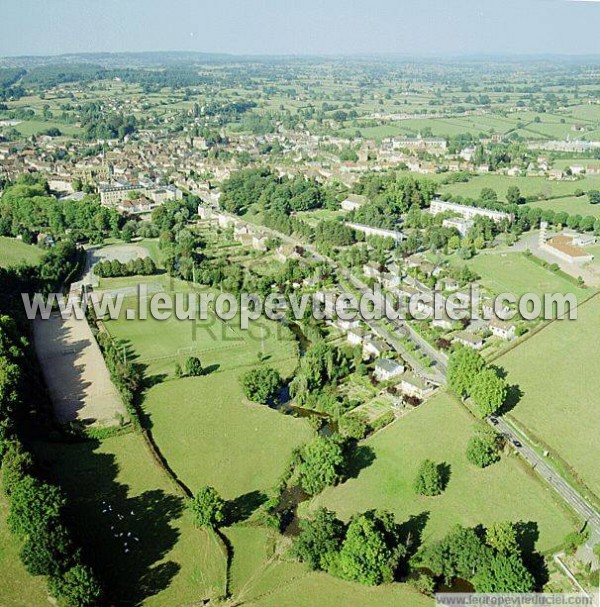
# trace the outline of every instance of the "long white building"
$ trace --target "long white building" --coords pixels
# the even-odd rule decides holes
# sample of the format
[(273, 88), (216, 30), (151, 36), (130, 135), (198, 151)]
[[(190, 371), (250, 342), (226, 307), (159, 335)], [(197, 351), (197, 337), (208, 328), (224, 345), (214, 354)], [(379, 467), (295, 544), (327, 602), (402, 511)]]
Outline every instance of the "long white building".
[(430, 209), (431, 214), (436, 215), (442, 213), (449, 212), (456, 213), (468, 220), (478, 216), (487, 217), (497, 222), (507, 219), (511, 222), (514, 221), (514, 214), (483, 208), (465, 205), (457, 203), (444, 201), (436, 199), (431, 202)]

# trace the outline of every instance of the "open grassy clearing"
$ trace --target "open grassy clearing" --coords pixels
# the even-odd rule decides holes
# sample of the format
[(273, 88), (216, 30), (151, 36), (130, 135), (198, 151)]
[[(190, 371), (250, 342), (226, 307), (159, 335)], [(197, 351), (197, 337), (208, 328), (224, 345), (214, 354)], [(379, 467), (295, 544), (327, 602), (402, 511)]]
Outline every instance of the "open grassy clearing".
[(546, 293), (574, 293), (580, 301), (591, 293), (578, 287), (569, 281), (538, 265), (521, 253), (515, 253), (482, 253), (476, 256), (468, 262), (469, 267), (481, 277), (481, 283), (495, 294), (510, 293), (520, 296), (526, 293), (534, 293), (541, 296)]
[[(179, 321), (174, 317), (164, 321), (148, 320), (126, 321), (123, 315), (120, 320), (107, 322), (108, 329), (116, 340), (126, 346), (130, 356), (145, 367), (145, 374), (151, 384), (159, 382), (146, 392), (142, 405), (151, 425), (154, 438), (170, 465), (185, 483), (194, 490), (204, 484), (212, 484), (228, 499), (258, 490), (265, 491), (272, 487), (284, 470), (292, 449), (309, 440), (313, 434), (308, 422), (283, 415), (267, 407), (245, 402), (239, 380), (244, 372), (261, 364), (275, 367), (285, 376), (290, 375), (297, 365), (297, 345), (289, 329), (264, 319), (251, 324), (247, 332), (239, 328), (239, 321), (224, 322), (212, 316), (205, 322)], [(176, 379), (174, 373), (175, 362), (182, 364), (189, 355), (199, 356), (207, 373), (199, 378)], [(191, 288), (186, 282), (172, 281), (173, 287), (182, 293)], [(127, 305), (136, 306), (136, 298), (127, 298)], [(262, 362), (258, 358), (259, 351), (263, 353)], [(156, 281), (169, 280), (159, 276)]]
[(490, 174), (491, 175), (481, 175), (472, 177), (469, 182), (452, 184), (441, 186), (441, 194), (448, 193), (459, 196), (478, 198), (483, 188), (492, 188), (497, 192), (500, 200), (505, 201), (508, 188), (512, 186), (519, 186), (522, 196), (537, 196), (545, 198), (556, 196), (573, 196), (576, 190), (587, 191), (593, 189), (600, 189), (600, 177), (594, 176), (571, 181), (552, 181), (544, 177), (514, 177)]
[(188, 378), (166, 382), (153, 387), (147, 392), (143, 406), (152, 426), (153, 436), (170, 465), (184, 482), (194, 491), (204, 484), (212, 484), (227, 499), (239, 498), (257, 491), (264, 492), (273, 487), (285, 470), (292, 450), (309, 440), (313, 433), (307, 421), (284, 415), (263, 405), (245, 402), (239, 382), (241, 373), (238, 369), (220, 373), (215, 373), (199, 378)]
[(405, 584), (389, 584), (377, 587), (369, 587), (335, 578), (324, 573), (311, 572), (302, 564), (279, 559), (274, 549), (274, 543), (269, 532), (263, 529), (247, 527), (235, 527), (224, 530), (232, 545), (235, 555), (231, 569), (232, 591), (235, 598), (252, 607), (313, 607), (317, 596), (319, 607), (337, 607), (341, 605), (359, 605), (367, 607), (382, 607), (390, 605), (423, 606), (431, 604), (431, 600), (417, 593)]
[[(574, 521), (558, 502), (551, 490), (545, 486), (513, 455), (503, 457), (502, 461), (485, 469), (478, 469), (466, 461), (465, 449), (476, 423), (464, 407), (448, 394), (442, 393), (413, 412), (364, 442), (365, 447), (372, 449), (374, 460), (370, 466), (362, 470), (358, 476), (334, 488), (328, 488), (312, 502), (311, 507), (325, 506), (334, 510), (346, 520), (355, 512), (375, 508), (387, 509), (393, 512), (400, 523), (412, 517), (422, 517), (427, 520), (422, 538), (424, 542), (441, 537), (456, 523), (467, 525), (487, 524), (502, 520), (537, 522), (539, 533), (538, 548), (545, 551), (559, 545), (565, 534), (573, 529)], [(442, 495), (432, 498), (415, 495), (413, 484), (419, 464), (426, 458), (451, 466), (448, 486)]]
[(570, 214), (590, 215), (596, 217), (600, 217), (600, 205), (594, 205), (590, 204), (587, 196), (568, 196), (549, 200), (529, 202), (529, 206), (546, 210), (552, 210), (556, 212), (566, 212)]
[(77, 127), (76, 125), (52, 120), (44, 120), (37, 119), (24, 121), (14, 127), (17, 130), (23, 135), (26, 136), (41, 134), (51, 128), (58, 128), (63, 135), (76, 135), (81, 133), (81, 128)]
[(500, 358), (497, 363), (508, 371), (508, 381), (519, 386), (524, 394), (510, 414), (531, 436), (540, 440), (550, 449), (553, 455), (557, 454), (596, 495), (600, 497), (600, 471), (594, 447), (600, 434), (600, 417), (597, 412), (600, 399), (597, 388), (597, 379), (600, 375), (600, 359), (597, 348), (600, 341), (600, 297), (596, 296), (579, 308), (578, 320), (554, 323), (527, 341)]
[(4, 267), (13, 266), (21, 264), (29, 264), (33, 265), (38, 263), (44, 254), (43, 250), (32, 245), (29, 245), (15, 239), (6, 237), (0, 237), (0, 267)]
[[(7, 525), (8, 505), (3, 492), (0, 496), (0, 599), (3, 607), (24, 607), (50, 605), (46, 588), (45, 578), (30, 576), (20, 561), (19, 554), (22, 545), (20, 539), (10, 533)], [(23, 593), (26, 587), (27, 592)]]
[(318, 209), (319, 210), (301, 212), (297, 214), (299, 219), (302, 219), (311, 225), (316, 226), (320, 221), (335, 220), (345, 216), (346, 212), (342, 210), (338, 210)]
[[(173, 377), (175, 362), (183, 363), (188, 356), (193, 355), (200, 357), (204, 367), (214, 373), (237, 369), (244, 369), (257, 365), (259, 351), (270, 366), (276, 364), (284, 375), (290, 374), (296, 366), (297, 350), (295, 339), (289, 330), (283, 326), (263, 318), (250, 323), (248, 330), (241, 329), (239, 315), (226, 322), (209, 313), (207, 320), (178, 320), (173, 313), (167, 320), (155, 320), (149, 313), (147, 320), (126, 320), (126, 309), (138, 310), (138, 295), (126, 298), (119, 320), (108, 321), (106, 325), (111, 335), (126, 347), (139, 363), (144, 364), (148, 375), (162, 374)], [(169, 279), (165, 274), (147, 281), (143, 278), (108, 279), (101, 282), (101, 287), (109, 289), (132, 289), (138, 284), (147, 284), (149, 293), (162, 288), (164, 292), (187, 294), (201, 292), (182, 281)]]
[[(224, 591), (226, 561), (220, 545), (213, 535), (195, 528), (180, 496), (174, 492), (165, 475), (154, 462), (138, 434), (128, 434), (99, 442), (91, 441), (73, 444), (44, 443), (35, 445), (38, 455), (67, 493), (73, 514), (71, 525), (89, 551), (89, 557), (106, 583), (116, 604), (157, 606), (189, 604)], [(114, 533), (129, 533), (139, 538), (139, 543), (129, 538), (130, 553), (124, 553), (124, 537), (115, 538)], [(113, 512), (102, 513), (110, 504)], [(117, 518), (118, 513), (125, 517), (122, 521)]]

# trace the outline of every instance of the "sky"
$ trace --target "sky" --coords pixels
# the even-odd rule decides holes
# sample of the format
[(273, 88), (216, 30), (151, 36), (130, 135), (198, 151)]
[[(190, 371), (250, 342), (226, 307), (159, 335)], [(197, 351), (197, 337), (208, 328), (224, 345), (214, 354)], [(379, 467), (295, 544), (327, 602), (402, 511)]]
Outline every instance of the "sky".
[(414, 56), (560, 54), (579, 55), (600, 54), (600, 0), (130, 0), (0, 0), (0, 56), (45, 55), (81, 52), (106, 52), (178, 50), (259, 55), (317, 55), (398, 54)]

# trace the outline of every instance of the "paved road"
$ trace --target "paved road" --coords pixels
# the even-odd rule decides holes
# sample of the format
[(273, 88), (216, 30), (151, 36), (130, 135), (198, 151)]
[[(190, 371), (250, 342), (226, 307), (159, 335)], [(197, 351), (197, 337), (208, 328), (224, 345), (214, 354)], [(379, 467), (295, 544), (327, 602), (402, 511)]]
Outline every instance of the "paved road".
[[(588, 544), (592, 546), (600, 541), (600, 514), (536, 452), (519, 436), (504, 419), (499, 418), (496, 426), (488, 419), (489, 423), (503, 433), (512, 441), (517, 440), (521, 445), (517, 450), (523, 458), (571, 507), (589, 525), (591, 534)], [(435, 361), (431, 371), (439, 383), (444, 383), (448, 358), (445, 354), (436, 350), (407, 324), (400, 321), (395, 322), (400, 334), (406, 335)], [(264, 230), (291, 244), (302, 246), (312, 255), (315, 260), (329, 263), (333, 268), (337, 269), (360, 290), (369, 288), (347, 270), (338, 268), (334, 261), (318, 253), (312, 246), (304, 244), (273, 230), (262, 228)], [(379, 323), (368, 323), (374, 332), (384, 339), (396, 350), (402, 354), (403, 347), (396, 338)], [(407, 357), (408, 362), (412, 364), (417, 361), (411, 360)], [(240, 222), (239, 217), (234, 218)]]
[[(384, 340), (395, 350), (402, 355), (415, 371), (437, 384), (445, 384), (447, 356), (434, 348), (406, 323), (399, 321), (393, 322), (400, 335), (407, 336), (423, 352), (433, 361), (432, 367), (428, 368), (421, 364), (415, 357), (408, 353), (397, 337), (384, 327), (382, 322), (370, 321), (366, 323), (374, 333)], [(339, 266), (334, 260), (319, 253), (314, 246), (304, 243), (272, 229), (247, 222), (242, 218), (220, 211), (238, 222), (254, 228), (259, 227), (261, 231), (265, 232), (288, 244), (300, 246), (317, 262), (325, 262), (355, 286), (359, 291), (373, 293), (369, 287), (353, 275), (346, 269)]]
[(493, 424), (489, 417), (488, 422), (513, 442), (518, 441), (522, 446), (515, 447), (517, 451), (523, 458), (575, 511), (589, 525), (591, 534), (590, 543), (594, 544), (600, 542), (600, 515), (595, 508), (591, 505), (568, 483), (535, 451), (524, 441), (523, 437), (519, 434), (503, 418), (497, 418), (497, 424)]

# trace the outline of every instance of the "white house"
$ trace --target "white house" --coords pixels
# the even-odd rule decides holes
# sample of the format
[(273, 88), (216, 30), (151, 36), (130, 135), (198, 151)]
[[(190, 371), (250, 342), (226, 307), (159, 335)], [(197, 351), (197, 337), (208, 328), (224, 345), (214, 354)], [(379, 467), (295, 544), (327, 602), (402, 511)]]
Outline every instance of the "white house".
[(405, 369), (404, 365), (396, 361), (390, 359), (382, 358), (375, 363), (374, 375), (378, 381), (387, 381), (402, 374)]
[(398, 386), (403, 394), (410, 397), (415, 397), (422, 400), (433, 392), (433, 387), (424, 379), (411, 372), (405, 372), (401, 377), (401, 381)]
[(353, 211), (358, 209), (362, 206), (368, 202), (368, 200), (366, 196), (355, 194), (349, 194), (345, 200), (341, 204), (341, 208), (346, 211)]
[(361, 328), (355, 328), (348, 331), (346, 337), (348, 343), (353, 346), (361, 345), (366, 334), (365, 330)]
[(362, 352), (363, 359), (367, 359), (380, 357), (385, 352), (389, 349), (388, 345), (384, 341), (376, 339), (372, 337), (366, 337), (363, 343), (363, 347)]
[(460, 331), (453, 335), (453, 342), (457, 342), (465, 346), (478, 350), (482, 348), (484, 344), (483, 338), (468, 332), (464, 331)]
[(381, 278), (383, 271), (383, 266), (376, 262), (372, 261), (363, 265), (363, 272), (366, 277), (378, 279)]
[(496, 318), (492, 318), (494, 319), (490, 320), (489, 327), (493, 335), (507, 341), (514, 339), (516, 336), (516, 324), (508, 322)]

